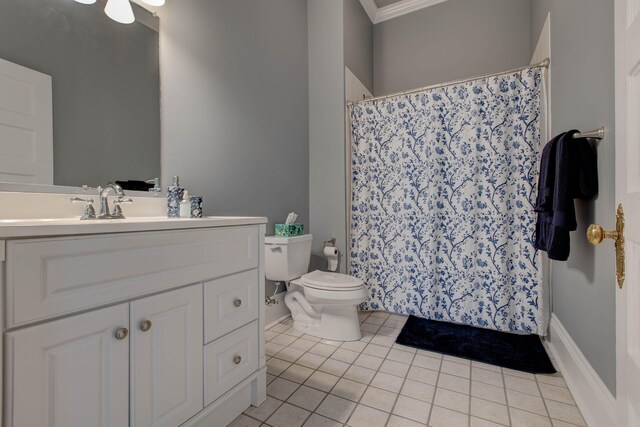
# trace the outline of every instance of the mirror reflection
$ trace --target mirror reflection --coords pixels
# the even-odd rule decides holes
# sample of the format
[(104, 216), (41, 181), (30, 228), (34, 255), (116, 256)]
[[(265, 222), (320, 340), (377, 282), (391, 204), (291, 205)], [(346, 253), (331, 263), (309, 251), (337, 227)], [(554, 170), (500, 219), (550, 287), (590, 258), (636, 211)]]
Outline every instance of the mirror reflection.
[(140, 180), (144, 181), (160, 176), (160, 125), (159, 20), (148, 11), (133, 3), (136, 21), (128, 26), (116, 22), (104, 14), (105, 1), (89, 5), (70, 0), (1, 0), (0, 9), (0, 182), (50, 184), (70, 186), (97, 186), (112, 181)]

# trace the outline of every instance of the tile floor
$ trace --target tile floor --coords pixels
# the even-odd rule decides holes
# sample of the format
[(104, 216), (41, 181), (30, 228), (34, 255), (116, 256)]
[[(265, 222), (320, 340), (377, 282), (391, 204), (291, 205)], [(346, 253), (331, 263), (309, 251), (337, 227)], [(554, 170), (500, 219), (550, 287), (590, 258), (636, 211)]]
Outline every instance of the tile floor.
[(431, 426), (435, 427), (542, 426), (565, 427), (586, 425), (561, 375), (535, 375), (398, 345), (393, 342), (407, 318), (402, 316), (380, 312), (359, 313), (363, 338), (356, 342), (340, 342), (324, 340), (300, 333), (291, 327), (291, 318), (272, 327), (266, 332), (267, 374), (267, 400), (259, 407), (250, 407), (232, 423), (232, 427), (270, 426), (275, 427), (329, 427), (340, 426), (363, 427), (396, 427)]

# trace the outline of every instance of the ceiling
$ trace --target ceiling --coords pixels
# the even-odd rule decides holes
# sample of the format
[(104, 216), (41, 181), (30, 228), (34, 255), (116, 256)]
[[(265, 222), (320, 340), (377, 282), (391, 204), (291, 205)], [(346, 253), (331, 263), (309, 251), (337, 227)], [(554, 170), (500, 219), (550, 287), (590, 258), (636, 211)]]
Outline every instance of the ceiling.
[(373, 24), (376, 24), (391, 19), (431, 6), (441, 3), (448, 0), (359, 0)]

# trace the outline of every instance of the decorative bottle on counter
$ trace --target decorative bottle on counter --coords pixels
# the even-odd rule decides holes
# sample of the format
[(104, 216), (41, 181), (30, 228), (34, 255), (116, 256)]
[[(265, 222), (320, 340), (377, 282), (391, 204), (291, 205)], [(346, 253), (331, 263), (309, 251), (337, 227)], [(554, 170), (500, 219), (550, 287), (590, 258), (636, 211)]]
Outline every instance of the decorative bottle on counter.
[(180, 218), (190, 218), (192, 217), (191, 212), (191, 204), (189, 196), (188, 191), (185, 190), (183, 193), (183, 197), (181, 203), (180, 201), (180, 206), (179, 210), (180, 214)]
[(173, 184), (167, 188), (167, 216), (170, 218), (176, 218), (180, 217), (180, 202), (182, 201), (184, 190), (185, 189), (179, 186), (179, 177), (174, 175), (173, 180)]

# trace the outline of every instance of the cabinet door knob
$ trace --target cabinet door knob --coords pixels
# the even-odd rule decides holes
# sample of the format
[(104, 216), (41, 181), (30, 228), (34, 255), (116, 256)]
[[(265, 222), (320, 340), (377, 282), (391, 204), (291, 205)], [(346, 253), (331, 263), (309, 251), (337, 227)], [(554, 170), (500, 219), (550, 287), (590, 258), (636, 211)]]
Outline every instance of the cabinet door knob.
[(127, 328), (119, 328), (115, 333), (115, 337), (117, 340), (121, 340), (125, 339), (128, 335), (128, 331), (129, 332)]
[(150, 330), (152, 326), (152, 322), (149, 320), (145, 320), (141, 322), (140, 326), (140, 330), (144, 332), (148, 331)]
[(241, 363), (242, 359), (240, 355), (236, 355), (233, 360), (234, 362), (234, 364), (239, 365)]
[(234, 306), (238, 308), (239, 307), (242, 305), (242, 300), (238, 298), (234, 300)]

